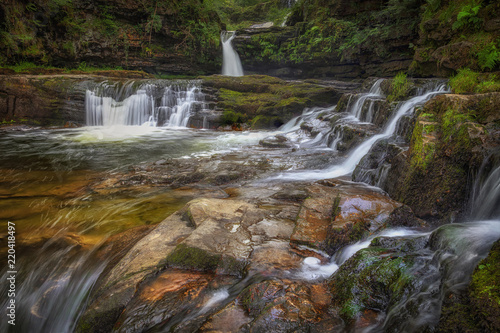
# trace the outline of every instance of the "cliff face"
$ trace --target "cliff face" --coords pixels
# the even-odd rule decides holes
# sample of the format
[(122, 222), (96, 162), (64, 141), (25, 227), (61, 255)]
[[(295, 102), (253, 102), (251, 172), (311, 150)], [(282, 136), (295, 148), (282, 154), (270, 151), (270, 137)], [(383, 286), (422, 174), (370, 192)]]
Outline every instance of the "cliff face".
[(235, 43), (247, 71), (259, 73), (266, 72), (274, 75), (294, 77), (310, 77), (333, 76), (341, 78), (355, 78), (373, 76), (392, 76), (401, 70), (417, 76), (450, 76), (463, 67), (484, 71), (495, 71), (500, 64), (500, 22), (499, 17), (500, 3), (493, 1), (461, 1), (387, 0), (383, 1), (365, 0), (352, 1), (336, 0), (304, 0), (298, 2), (289, 15), (286, 28), (256, 29), (242, 29)]
[(151, 72), (193, 74), (218, 71), (220, 67), (219, 37), (221, 23), (218, 15), (199, 0), (179, 1), (157, 1), (149, 0), (133, 1), (121, 0), (99, 1), (77, 0), (35, 0), (27, 4), (19, 0), (5, 0), (0, 5), (0, 47), (0, 63), (10, 64), (25, 61), (71, 68), (78, 66), (103, 66), (141, 69)]
[(239, 37), (234, 41), (240, 54), (245, 70), (256, 72), (266, 71), (274, 75), (296, 77), (325, 77), (356, 78), (372, 76), (390, 76), (409, 67), (413, 58), (413, 50), (408, 46), (418, 41), (418, 27), (420, 10), (423, 0), (406, 0), (401, 2), (365, 0), (361, 1), (323, 0), (307, 0), (298, 2), (287, 20), (288, 28), (250, 29), (238, 31)]

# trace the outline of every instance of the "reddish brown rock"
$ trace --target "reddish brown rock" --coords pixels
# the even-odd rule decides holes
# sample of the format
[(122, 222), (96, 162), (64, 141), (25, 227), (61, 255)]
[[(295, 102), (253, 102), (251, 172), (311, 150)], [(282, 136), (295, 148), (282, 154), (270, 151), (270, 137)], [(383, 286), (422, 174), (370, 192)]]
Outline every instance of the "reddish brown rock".
[(296, 222), (296, 227), (290, 240), (293, 247), (304, 245), (332, 253), (344, 246), (361, 239), (366, 233), (375, 231), (380, 228), (393, 210), (401, 205), (384, 194), (362, 185), (349, 183), (336, 180), (319, 182), (306, 188), (310, 196), (304, 202), (299, 212)]

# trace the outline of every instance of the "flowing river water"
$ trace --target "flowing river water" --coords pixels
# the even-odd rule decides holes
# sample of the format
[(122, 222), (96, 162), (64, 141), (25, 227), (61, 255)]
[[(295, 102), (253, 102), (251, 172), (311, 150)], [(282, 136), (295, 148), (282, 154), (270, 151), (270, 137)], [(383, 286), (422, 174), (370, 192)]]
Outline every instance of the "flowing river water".
[[(183, 90), (167, 85), (161, 87), (162, 99), (160, 105), (155, 105), (152, 93), (157, 87), (136, 87), (129, 92), (121, 91), (122, 97), (105, 93), (112, 88), (102, 85), (86, 94), (88, 127), (69, 129), (24, 129), (4, 131), (0, 134), (0, 182), (0, 218), (3, 234), (8, 220), (15, 223), (19, 250), (17, 258), (17, 324), (14, 331), (3, 319), (0, 325), (1, 332), (72, 332), (86, 304), (89, 293), (110, 258), (100, 262), (95, 260), (92, 253), (109, 237), (132, 227), (157, 224), (199, 195), (192, 191), (179, 191), (168, 187), (139, 185), (116, 191), (102, 185), (106, 180), (133, 168), (150, 165), (160, 160), (178, 160), (217, 159), (227, 156), (246, 154), (244, 158), (269, 160), (273, 167), (245, 183), (256, 185), (277, 182), (289, 182), (349, 176), (361, 159), (377, 141), (396, 135), (400, 118), (414, 114), (416, 108), (446, 89), (444, 85), (436, 84), (420, 91), (418, 95), (398, 105), (389, 120), (374, 134), (346, 153), (341, 153), (335, 148), (342, 140), (342, 126), (348, 124), (367, 125), (373, 119), (372, 107), (362, 116), (360, 111), (364, 104), (383, 97), (377, 81), (369, 93), (354, 97), (346, 111), (336, 120), (337, 126), (324, 128), (312, 137), (300, 128), (305, 121), (320, 126), (319, 115), (335, 115), (335, 107), (305, 110), (303, 115), (293, 119), (277, 131), (221, 132), (185, 128), (190, 116), (203, 106), (203, 99), (195, 85)], [(493, 242), (500, 237), (500, 219), (498, 208), (500, 168), (487, 174), (482, 184), (476, 187), (476, 206), (470, 222), (444, 226), (432, 232), (422, 233), (407, 229), (389, 230), (339, 251), (327, 264), (312, 257), (303, 259), (302, 270), (292, 278), (306, 281), (329, 278), (355, 252), (368, 246), (375, 236), (438, 239), (437, 234), (449, 235), (436, 241), (434, 246), (421, 251), (420, 271), (427, 276), (418, 292), (405, 298), (368, 330), (383, 331), (396, 326), (402, 331), (418, 331), (426, 322), (437, 322), (443, 294), (454, 288), (463, 288), (478, 261), (486, 255)], [(286, 154), (259, 145), (259, 141), (271, 136), (285, 137), (291, 148)], [(232, 297), (245, 286), (221, 289), (199, 312)], [(419, 314), (411, 313), (409, 304), (424, 297)], [(8, 269), (4, 266), (2, 280), (6, 279)], [(8, 292), (2, 285), (2, 297)], [(2, 301), (2, 308), (6, 307), (8, 301)], [(178, 325), (182, 317), (175, 320)]]

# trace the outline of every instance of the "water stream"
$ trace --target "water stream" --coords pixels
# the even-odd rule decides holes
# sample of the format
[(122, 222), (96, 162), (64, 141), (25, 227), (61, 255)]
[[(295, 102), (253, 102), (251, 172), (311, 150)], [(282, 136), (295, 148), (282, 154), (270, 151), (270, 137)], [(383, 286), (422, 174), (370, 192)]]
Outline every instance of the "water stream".
[[(388, 121), (380, 130), (349, 151), (342, 153), (336, 149), (343, 135), (335, 126), (323, 128), (319, 115), (336, 116), (335, 107), (306, 109), (302, 115), (293, 119), (276, 131), (232, 133), (187, 129), (190, 116), (207, 107), (198, 83), (189, 81), (139, 84), (132, 82), (121, 84), (102, 83), (86, 94), (87, 127), (75, 129), (33, 129), (0, 133), (0, 162), (2, 174), (0, 196), (2, 226), (7, 221), (15, 221), (19, 239), (29, 245), (20, 255), (18, 263), (18, 280), (19, 332), (73, 332), (76, 321), (85, 307), (89, 293), (107, 263), (94, 258), (96, 249), (110, 236), (133, 227), (158, 223), (192, 199), (170, 189), (137, 186), (133, 189), (100, 190), (94, 185), (134, 166), (145, 166), (159, 160), (218, 157), (228, 153), (251, 152), (285, 165), (290, 170), (259, 182), (313, 180), (349, 175), (377, 141), (396, 135), (398, 121), (437, 94), (445, 92), (447, 87), (441, 85), (422, 91), (419, 95), (399, 104)], [(493, 242), (500, 237), (499, 192), (500, 167), (496, 166), (487, 170), (477, 187), (471, 222), (444, 226), (432, 232), (422, 233), (407, 229), (386, 230), (341, 250), (325, 264), (312, 257), (304, 259), (300, 270), (287, 277), (307, 281), (319, 281), (329, 278), (356, 252), (369, 246), (375, 237), (401, 238), (426, 237), (432, 245), (415, 254), (422, 259), (416, 268), (427, 276), (419, 289), (393, 306), (370, 331), (383, 331), (398, 325), (398, 329), (417, 332), (429, 322), (436, 323), (443, 297), (449, 290), (464, 288), (476, 263), (486, 255)], [(338, 124), (370, 122), (374, 117), (374, 109), (362, 120), (361, 109), (376, 100), (383, 98), (379, 79), (369, 92), (351, 100), (347, 112), (338, 119)], [(231, 301), (249, 284), (261, 278), (258, 272), (236, 284), (214, 291), (208, 302), (189, 315), (200, 316)], [(271, 135), (285, 136), (294, 149), (284, 155), (258, 146), (259, 141)], [(241, 68), (232, 70), (237, 55), (222, 69), (225, 75), (243, 75)], [(322, 130), (312, 136), (300, 128), (307, 121)], [(159, 327), (158, 332), (181, 324), (185, 318), (180, 314), (170, 323)], [(309, 168), (309, 156), (317, 156), (321, 169)], [(412, 304), (423, 304), (417, 314), (411, 312)], [(9, 332), (10, 327), (2, 320), (0, 327), (1, 332)], [(4, 268), (0, 275), (5, 280), (7, 272)], [(234, 34), (226, 38), (229, 47)], [(4, 283), (1, 293), (6, 294)]]
[(223, 52), (222, 75), (233, 76), (243, 76), (244, 74), (240, 59), (238, 54), (232, 45), (232, 41), (235, 36), (235, 31), (222, 31), (221, 35), (221, 39)]

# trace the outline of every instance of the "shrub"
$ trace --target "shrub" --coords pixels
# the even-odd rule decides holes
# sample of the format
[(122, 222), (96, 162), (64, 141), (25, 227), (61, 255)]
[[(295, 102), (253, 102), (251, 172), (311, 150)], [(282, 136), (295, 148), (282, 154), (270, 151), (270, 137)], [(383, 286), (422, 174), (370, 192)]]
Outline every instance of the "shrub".
[(500, 91), (500, 82), (496, 75), (481, 74), (473, 71), (467, 68), (463, 69), (460, 69), (456, 75), (450, 79), (449, 84), (452, 89), (454, 93), (460, 94), (469, 93), (484, 93), (491, 92)]
[(467, 27), (471, 28), (476, 29), (480, 28), (483, 20), (476, 16), (481, 8), (481, 5), (469, 4), (464, 6), (463, 6), (457, 16), (457, 21), (452, 25), (452, 29), (455, 30)]
[(468, 68), (459, 69), (457, 75), (456, 75), (450, 79), (449, 83), (454, 93), (461, 94), (466, 93), (470, 93), (474, 92), (476, 87), (479, 83), (479, 74), (473, 71)]
[(495, 41), (494, 43), (493, 41), (488, 44), (481, 50), (477, 53), (479, 66), (480, 66), (482, 70), (489, 69), (487, 70), (492, 70), (500, 61), (500, 52), (497, 47)]

